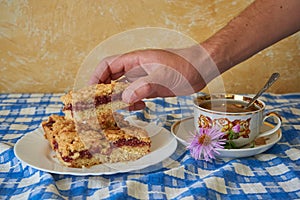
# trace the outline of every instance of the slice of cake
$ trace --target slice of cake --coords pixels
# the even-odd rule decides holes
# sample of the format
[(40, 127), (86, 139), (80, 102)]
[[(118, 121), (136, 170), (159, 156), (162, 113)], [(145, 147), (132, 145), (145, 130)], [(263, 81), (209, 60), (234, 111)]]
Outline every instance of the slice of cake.
[(117, 119), (114, 115), (115, 111), (130, 106), (121, 100), (122, 93), (129, 84), (122, 82), (113, 82), (110, 84), (98, 84), (86, 87), (81, 89), (77, 91), (71, 91), (65, 95), (60, 98), (64, 104), (63, 111), (67, 119), (70, 119), (76, 122), (84, 124), (88, 124), (92, 129), (97, 129), (118, 128), (116, 119)]
[(81, 139), (77, 133), (75, 129), (75, 123), (71, 120), (66, 120), (63, 116), (51, 115), (47, 121), (42, 121), (42, 126), (44, 130), (44, 137), (48, 140), (50, 145), (52, 149), (56, 154), (56, 156), (61, 163), (66, 166), (79, 168), (83, 167), (89, 167), (93, 165), (100, 164), (100, 161), (91, 154), (86, 148)]
[(45, 121), (41, 123), (44, 130), (45, 137), (49, 142), (59, 161), (64, 165), (68, 167), (82, 168), (83, 167), (89, 167), (97, 164), (130, 161), (136, 160), (144, 156), (150, 152), (151, 141), (146, 131), (140, 128), (132, 126), (125, 122), (122, 122), (125, 127), (119, 128), (98, 130), (82, 128), (78, 131), (76, 125), (73, 121), (62, 116), (52, 115)]
[[(114, 162), (127, 161), (136, 160), (149, 153), (150, 153), (151, 141), (146, 131), (140, 128), (132, 126), (128, 126), (122, 128), (118, 130), (108, 129), (103, 130), (106, 139), (111, 143), (112, 147), (112, 151), (110, 155), (109, 154), (109, 158), (108, 162)], [(103, 161), (104, 160), (100, 158), (100, 160), (102, 160)]]

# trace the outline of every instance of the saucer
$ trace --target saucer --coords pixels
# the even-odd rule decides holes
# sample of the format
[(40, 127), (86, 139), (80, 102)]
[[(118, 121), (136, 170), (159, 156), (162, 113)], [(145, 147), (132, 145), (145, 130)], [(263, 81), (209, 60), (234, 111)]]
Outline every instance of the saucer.
[[(247, 145), (237, 149), (220, 149), (218, 150), (220, 154), (216, 156), (222, 158), (238, 158), (247, 157), (259, 154), (269, 149), (281, 139), (282, 135), (281, 129), (279, 129), (272, 134), (268, 136), (258, 138), (253, 142)], [(190, 141), (192, 137), (193, 137), (191, 131), (192, 133), (195, 129), (194, 123), (193, 121), (193, 117), (189, 117), (174, 123), (171, 128), (171, 132), (177, 140), (183, 144), (183, 145), (188, 146), (188, 141)], [(269, 123), (265, 122), (262, 127), (261, 129), (261, 133), (262, 133), (274, 127), (273, 126), (273, 125)], [(259, 143), (263, 143), (264, 144), (259, 144)], [(262, 141), (264, 142), (259, 142)]]

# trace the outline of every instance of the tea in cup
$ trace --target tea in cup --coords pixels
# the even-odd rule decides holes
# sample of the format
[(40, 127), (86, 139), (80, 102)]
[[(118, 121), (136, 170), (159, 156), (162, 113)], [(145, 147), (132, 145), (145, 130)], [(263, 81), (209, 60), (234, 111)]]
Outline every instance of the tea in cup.
[[(251, 142), (256, 138), (271, 135), (279, 129), (281, 125), (281, 119), (273, 112), (265, 114), (264, 112), (265, 108), (265, 103), (260, 100), (256, 100), (249, 108), (245, 108), (251, 98), (246, 96), (233, 94), (214, 94), (212, 95), (206, 95), (200, 96), (194, 99), (194, 124), (197, 130), (201, 128), (210, 128), (215, 127), (224, 133), (224, 138), (226, 139), (227, 147), (234, 148), (239, 148)], [(271, 129), (262, 133), (259, 131), (267, 118), (274, 118), (277, 124)]]

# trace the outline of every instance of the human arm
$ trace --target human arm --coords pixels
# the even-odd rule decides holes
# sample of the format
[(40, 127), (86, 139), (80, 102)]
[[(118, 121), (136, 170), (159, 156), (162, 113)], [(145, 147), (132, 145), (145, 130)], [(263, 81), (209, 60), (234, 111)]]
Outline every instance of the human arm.
[(218, 67), (221, 73), (222, 73), (234, 66), (249, 58), (260, 51), (288, 36), (300, 30), (300, 0), (258, 0), (254, 2), (237, 16), (233, 19), (224, 27), (211, 37), (201, 44), (208, 52)]

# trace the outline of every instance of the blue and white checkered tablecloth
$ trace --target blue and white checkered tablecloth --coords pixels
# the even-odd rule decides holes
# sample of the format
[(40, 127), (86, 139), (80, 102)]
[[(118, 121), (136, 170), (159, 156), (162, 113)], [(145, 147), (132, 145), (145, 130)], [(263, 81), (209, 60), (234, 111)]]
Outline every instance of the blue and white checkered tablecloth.
[[(174, 162), (157, 170), (144, 173), (123, 173), (111, 175), (79, 176), (53, 174), (37, 170), (28, 166), (17, 159), (14, 153), (14, 144), (27, 133), (38, 128), (42, 120), (46, 119), (51, 114), (61, 114), (62, 105), (59, 98), (63, 94), (0, 94), (0, 199), (127, 199), (252, 199), (300, 199), (300, 93), (283, 95), (265, 94), (261, 99), (265, 101), (269, 110), (275, 109), (282, 117), (282, 139), (270, 149), (259, 155), (246, 158), (234, 159), (217, 159), (212, 162), (198, 161), (194, 160), (181, 144), (178, 145)], [(176, 121), (192, 115), (192, 97), (176, 97), (178, 98), (154, 99), (147, 103), (148, 109), (132, 113), (145, 120), (150, 116), (160, 120), (164, 127), (170, 130), (170, 126)]]

